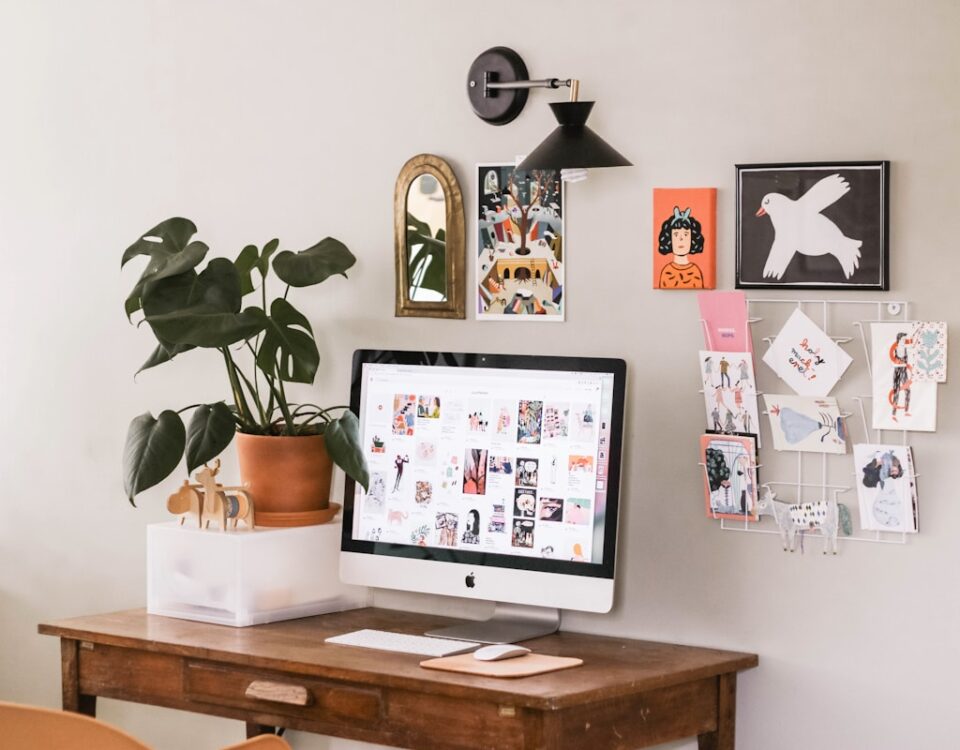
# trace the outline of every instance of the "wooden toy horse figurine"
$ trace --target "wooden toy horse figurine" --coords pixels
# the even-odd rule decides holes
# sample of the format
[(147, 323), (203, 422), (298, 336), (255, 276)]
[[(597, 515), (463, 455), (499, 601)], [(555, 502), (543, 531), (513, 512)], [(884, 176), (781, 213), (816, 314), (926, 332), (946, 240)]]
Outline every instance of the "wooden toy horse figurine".
[(191, 519), (191, 525), (195, 524), (198, 528), (202, 528), (202, 496), (197, 490), (198, 485), (191, 485), (188, 480), (184, 480), (183, 484), (177, 492), (170, 496), (167, 501), (167, 510), (179, 518), (179, 522), (182, 526), (187, 519)]
[(242, 520), (248, 529), (253, 529), (255, 525), (254, 508), (250, 497), (243, 487), (219, 485), (215, 480), (220, 468), (220, 462), (217, 458), (212, 467), (208, 465), (194, 476), (202, 488), (203, 497), (201, 519), (201, 528), (208, 528), (213, 521), (220, 530), (226, 531), (231, 520), (233, 529), (238, 528), (238, 522)]

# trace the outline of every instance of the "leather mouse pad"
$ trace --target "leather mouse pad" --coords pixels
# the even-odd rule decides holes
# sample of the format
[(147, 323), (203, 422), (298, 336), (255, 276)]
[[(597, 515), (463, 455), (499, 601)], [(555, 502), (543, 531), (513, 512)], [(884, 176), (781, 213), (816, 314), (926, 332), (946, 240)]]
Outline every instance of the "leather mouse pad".
[(533, 653), (513, 658), (497, 661), (481, 661), (474, 658), (472, 653), (428, 659), (419, 663), (423, 668), (501, 678), (512, 678), (525, 677), (579, 666), (583, 664), (583, 660), (578, 658), (553, 656)]

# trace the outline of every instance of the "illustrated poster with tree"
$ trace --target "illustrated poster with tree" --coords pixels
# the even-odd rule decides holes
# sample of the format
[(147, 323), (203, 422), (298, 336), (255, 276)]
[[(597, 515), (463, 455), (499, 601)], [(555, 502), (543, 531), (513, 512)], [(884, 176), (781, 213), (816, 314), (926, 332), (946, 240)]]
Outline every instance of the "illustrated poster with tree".
[(563, 186), (557, 170), (521, 171), (508, 164), (478, 165), (478, 193), (477, 216), (478, 238), (476, 264), (477, 292), (477, 319), (531, 319), (563, 321), (565, 313)]

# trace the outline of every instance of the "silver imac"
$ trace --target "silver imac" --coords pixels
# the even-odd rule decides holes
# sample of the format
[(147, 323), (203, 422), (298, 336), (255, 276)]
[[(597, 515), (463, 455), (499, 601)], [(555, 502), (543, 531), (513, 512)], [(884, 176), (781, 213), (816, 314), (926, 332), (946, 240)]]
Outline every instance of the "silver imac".
[(352, 584), (489, 600), (497, 604), (493, 618), (429, 634), (493, 643), (518, 641), (555, 631), (559, 626), (559, 609), (608, 612), (613, 602), (626, 367), (623, 359), (361, 350), (354, 353), (351, 407), (360, 418), (360, 437), (370, 471), (369, 491), (346, 481), (340, 577)]

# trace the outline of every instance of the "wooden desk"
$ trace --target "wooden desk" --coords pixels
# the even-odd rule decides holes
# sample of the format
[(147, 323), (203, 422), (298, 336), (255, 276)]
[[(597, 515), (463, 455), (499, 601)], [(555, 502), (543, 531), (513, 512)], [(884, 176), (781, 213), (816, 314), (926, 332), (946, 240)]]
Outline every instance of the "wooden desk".
[(364, 628), (418, 633), (454, 622), (445, 618), (390, 610), (363, 609), (246, 628), (233, 628), (149, 615), (139, 610), (77, 618), (39, 626), (40, 633), (61, 638), (63, 708), (94, 716), (97, 696), (168, 707), (245, 721), (249, 735), (288, 728), (420, 750), (494, 748), (498, 750), (638, 748), (698, 735), (701, 750), (731, 750), (734, 746), (736, 672), (758, 665), (756, 655), (563, 632), (526, 643), (536, 652), (584, 658), (583, 667), (513, 681), (425, 670), (417, 665), (423, 657), (324, 644), (324, 637)]

